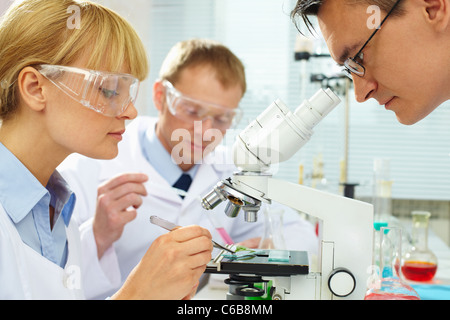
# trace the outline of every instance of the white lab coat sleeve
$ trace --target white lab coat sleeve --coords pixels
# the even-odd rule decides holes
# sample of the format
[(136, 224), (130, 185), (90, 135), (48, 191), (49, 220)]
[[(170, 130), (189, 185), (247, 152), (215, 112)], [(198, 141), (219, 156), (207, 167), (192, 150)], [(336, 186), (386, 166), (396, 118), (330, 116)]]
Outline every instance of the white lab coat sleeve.
[[(4, 230), (4, 226), (0, 224), (0, 300), (9, 300), (22, 299), (26, 298), (23, 288), (21, 275), (17, 257), (15, 250), (15, 246), (9, 234)], [(0, 210), (0, 215), (1, 214), (1, 207)]]
[(83, 261), (82, 265), (83, 277), (83, 282), (85, 290), (85, 295), (88, 300), (102, 295), (106, 292), (116, 290), (121, 286), (121, 275), (118, 262), (118, 258), (114, 249), (114, 245), (107, 249), (104, 253), (101, 259), (98, 259), (92, 224), (93, 218), (80, 225), (80, 233), (82, 249), (82, 257)]
[(97, 189), (100, 182), (99, 177), (102, 164), (98, 161), (74, 154), (67, 158), (58, 168), (58, 170), (75, 194), (77, 199), (72, 218), (77, 222), (80, 232), (82, 260), (82, 277), (85, 290), (85, 295), (88, 300), (96, 297), (101, 294), (117, 289), (121, 282), (121, 276), (118, 259), (113, 246), (106, 250), (100, 261), (97, 256), (97, 249), (92, 227), (92, 223), (96, 208), (97, 196)]

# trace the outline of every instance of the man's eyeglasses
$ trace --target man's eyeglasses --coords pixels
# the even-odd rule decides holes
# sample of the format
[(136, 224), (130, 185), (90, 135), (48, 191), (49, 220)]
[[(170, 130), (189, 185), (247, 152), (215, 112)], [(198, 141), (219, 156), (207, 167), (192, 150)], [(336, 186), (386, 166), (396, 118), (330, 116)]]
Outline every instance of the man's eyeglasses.
[(364, 44), (354, 57), (347, 58), (344, 64), (343, 72), (351, 79), (353, 74), (355, 74), (360, 77), (363, 77), (365, 74), (365, 68), (363, 65), (363, 50), (385, 22), (400, 2), (402, 0), (397, 0), (391, 9), (386, 16), (372, 34), (369, 38)]
[(242, 110), (239, 108), (232, 109), (219, 105), (202, 101), (185, 96), (180, 92), (168, 81), (164, 80), (162, 83), (166, 89), (166, 100), (171, 113), (178, 118), (187, 122), (204, 121), (210, 118), (213, 122), (214, 127), (221, 130), (225, 130), (235, 126), (238, 124), (242, 116)]
[(107, 116), (114, 117), (118, 116), (126, 110), (130, 103), (134, 103), (136, 99), (139, 87), (139, 80), (130, 74), (110, 73), (73, 67), (54, 65), (43, 64), (35, 66), (37, 70), (57, 87), (70, 97), (84, 106)]

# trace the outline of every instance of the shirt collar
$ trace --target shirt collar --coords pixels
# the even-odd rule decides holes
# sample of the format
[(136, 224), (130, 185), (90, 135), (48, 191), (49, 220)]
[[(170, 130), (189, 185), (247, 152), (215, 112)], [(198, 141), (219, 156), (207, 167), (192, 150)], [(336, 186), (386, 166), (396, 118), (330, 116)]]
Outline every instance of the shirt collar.
[(20, 222), (36, 205), (45, 195), (49, 193), (65, 204), (70, 204), (62, 213), (66, 226), (69, 223), (75, 201), (75, 197), (72, 191), (68, 188), (67, 184), (56, 170), (50, 178), (48, 185), (48, 189), (44, 188), (42, 185), (20, 161), (0, 142), (0, 202), (11, 219), (16, 223)]
[(52, 200), (52, 204), (56, 212), (60, 213), (64, 220), (65, 225), (68, 226), (72, 215), (76, 200), (75, 195), (71, 190), (66, 182), (59, 173), (58, 171), (55, 171), (50, 178), (46, 189), (50, 192)]

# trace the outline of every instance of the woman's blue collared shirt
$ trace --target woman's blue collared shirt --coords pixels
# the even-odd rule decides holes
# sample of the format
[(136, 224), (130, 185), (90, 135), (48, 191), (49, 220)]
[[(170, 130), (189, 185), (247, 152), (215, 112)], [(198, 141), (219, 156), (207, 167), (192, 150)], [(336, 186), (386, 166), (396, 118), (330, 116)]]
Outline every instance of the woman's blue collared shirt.
[[(31, 173), (4, 145), (0, 142), (0, 203), (14, 224), (23, 242), (49, 260), (64, 268), (67, 258), (67, 244), (66, 227), (69, 223), (75, 203), (75, 195), (69, 188), (67, 184), (57, 171), (52, 174), (46, 187), (41, 184)], [(55, 209), (54, 222), (51, 228), (49, 210), (50, 204)]]

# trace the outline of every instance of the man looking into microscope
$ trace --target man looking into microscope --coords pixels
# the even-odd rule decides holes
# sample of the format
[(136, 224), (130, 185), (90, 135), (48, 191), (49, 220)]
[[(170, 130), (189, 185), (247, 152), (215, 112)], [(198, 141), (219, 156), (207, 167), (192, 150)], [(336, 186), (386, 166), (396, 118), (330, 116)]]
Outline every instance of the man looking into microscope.
[[(387, 109), (394, 112), (399, 122), (406, 125), (411, 125), (423, 119), (441, 104), (450, 98), (450, 0), (355, 0), (333, 1), (299, 0), (291, 14), (292, 19), (302, 18), (309, 28), (312, 26), (308, 16), (313, 15), (317, 16), (319, 25), (332, 57), (353, 79), (357, 102), (364, 102), (372, 98), (376, 100)], [(381, 28), (372, 28), (371, 8), (379, 8), (381, 13), (380, 22)]]

